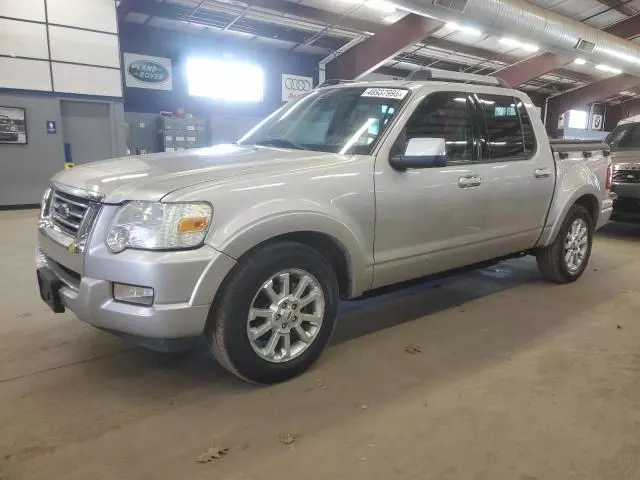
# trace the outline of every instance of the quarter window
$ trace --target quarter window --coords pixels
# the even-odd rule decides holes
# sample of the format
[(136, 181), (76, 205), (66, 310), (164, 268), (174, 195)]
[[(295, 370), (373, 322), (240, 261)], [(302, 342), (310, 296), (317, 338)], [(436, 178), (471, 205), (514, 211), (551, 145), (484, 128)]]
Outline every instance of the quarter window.
[(400, 139), (399, 146), (401, 150), (410, 138), (443, 138), (446, 144), (447, 160), (448, 164), (474, 161), (473, 149), (474, 139), (472, 122), (467, 94), (459, 92), (437, 92), (425, 98), (413, 113), (407, 124), (403, 133), (405, 137)]

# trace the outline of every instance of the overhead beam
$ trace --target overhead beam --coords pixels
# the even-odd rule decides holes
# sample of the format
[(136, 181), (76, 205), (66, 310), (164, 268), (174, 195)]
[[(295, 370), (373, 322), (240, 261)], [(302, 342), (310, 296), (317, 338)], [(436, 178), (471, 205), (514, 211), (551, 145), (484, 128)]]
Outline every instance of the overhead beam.
[(619, 0), (596, 0), (600, 3), (627, 16), (632, 16), (636, 13), (634, 9), (631, 8), (624, 3)]
[(375, 70), (388, 60), (394, 57), (407, 46), (421, 41), (442, 26), (442, 22), (413, 14), (410, 14), (385, 28), (373, 36), (355, 46), (327, 64), (326, 70), (328, 79), (356, 79)]
[(549, 100), (549, 108), (557, 110), (561, 113), (570, 109), (584, 107), (615, 94), (634, 87), (640, 84), (640, 77), (627, 74), (621, 74), (598, 81), (590, 84), (561, 94), (554, 97)]
[[(495, 73), (495, 75), (505, 80), (506, 82), (515, 87), (540, 76), (550, 72), (557, 68), (568, 63), (571, 59), (552, 53), (544, 53), (524, 60), (509, 66)], [(604, 32), (627, 39), (631, 39), (640, 35), (640, 14), (629, 18), (603, 29)]]

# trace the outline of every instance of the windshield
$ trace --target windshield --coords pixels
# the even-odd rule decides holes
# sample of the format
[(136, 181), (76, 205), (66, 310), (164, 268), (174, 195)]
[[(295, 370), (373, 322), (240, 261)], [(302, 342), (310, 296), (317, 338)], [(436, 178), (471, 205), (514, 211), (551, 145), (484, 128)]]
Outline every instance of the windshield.
[(247, 145), (258, 145), (346, 154), (370, 154), (383, 131), (398, 111), (399, 106), (408, 94), (408, 90), (392, 88), (334, 88), (325, 90), (317, 90), (302, 98), (291, 102), (273, 114), (242, 138), (238, 143)]
[(605, 142), (609, 144), (611, 151), (624, 150), (640, 150), (640, 124), (637, 123), (633, 124), (624, 124), (617, 127), (606, 137)]

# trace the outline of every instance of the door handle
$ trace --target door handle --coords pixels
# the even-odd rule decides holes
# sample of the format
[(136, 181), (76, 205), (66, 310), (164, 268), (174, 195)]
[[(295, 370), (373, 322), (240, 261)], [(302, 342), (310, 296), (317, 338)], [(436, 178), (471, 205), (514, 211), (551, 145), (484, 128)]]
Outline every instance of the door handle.
[(460, 188), (468, 188), (475, 187), (479, 186), (482, 182), (481, 177), (474, 175), (470, 175), (468, 176), (463, 176), (458, 178), (458, 184)]
[(540, 168), (535, 170), (534, 174), (536, 178), (546, 178), (550, 176), (551, 175), (551, 171), (549, 169), (545, 168)]

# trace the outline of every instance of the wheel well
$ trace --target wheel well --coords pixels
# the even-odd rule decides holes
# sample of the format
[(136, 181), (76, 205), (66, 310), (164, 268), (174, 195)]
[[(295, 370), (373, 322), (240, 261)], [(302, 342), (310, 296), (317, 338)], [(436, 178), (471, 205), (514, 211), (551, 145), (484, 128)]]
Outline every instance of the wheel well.
[(593, 222), (593, 227), (596, 228), (596, 226), (599, 214), (599, 204), (595, 196), (590, 194), (586, 194), (579, 198), (575, 203), (584, 206), (588, 211), (590, 215)]
[(308, 246), (315, 249), (325, 257), (332, 265), (336, 274), (341, 298), (348, 298), (350, 295), (350, 276), (349, 265), (344, 248), (339, 242), (329, 235), (311, 231), (301, 231), (299, 232), (293, 232), (277, 236), (255, 246), (251, 250), (261, 247), (265, 245), (281, 241), (294, 241)]

